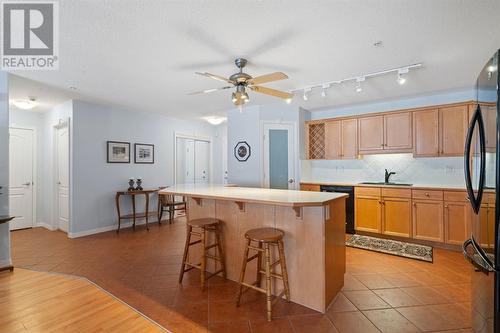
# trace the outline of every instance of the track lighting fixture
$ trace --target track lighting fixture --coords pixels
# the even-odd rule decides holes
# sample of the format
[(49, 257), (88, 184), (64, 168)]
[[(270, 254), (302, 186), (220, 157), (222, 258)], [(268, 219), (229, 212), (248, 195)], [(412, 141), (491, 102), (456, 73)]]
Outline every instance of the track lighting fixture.
[(322, 90), (321, 95), (323, 98), (327, 96), (326, 90), (329, 88), (330, 88), (330, 84), (326, 84), (322, 85)]
[[(364, 74), (353, 77), (346, 78), (339, 80), (316, 84), (301, 88), (289, 91), (293, 94), (294, 93), (303, 93), (303, 100), (307, 101), (309, 97), (308, 94), (314, 89), (321, 89), (321, 96), (326, 97), (328, 89), (334, 85), (340, 85), (344, 83), (354, 81), (355, 83), (355, 91), (359, 93), (363, 90), (362, 86), (362, 82), (369, 78), (380, 76), (392, 73), (397, 73), (397, 82), (401, 85), (405, 84), (407, 79), (407, 75), (410, 70), (421, 68), (424, 65), (421, 63), (413, 64), (381, 71)], [(496, 71), (498, 66), (496, 63), (492, 63), (488, 68), (489, 73)]]
[(398, 70), (397, 78), (397, 82), (401, 85), (405, 84), (406, 80), (406, 79), (403, 75), (408, 73), (409, 71), (409, 69), (407, 68), (402, 68)]
[(303, 96), (303, 100), (306, 101), (308, 100), (308, 94), (311, 90), (310, 88), (306, 88), (305, 90), (304, 88)]
[(356, 80), (356, 92), (362, 92), (362, 89), (361, 82), (365, 81), (366, 78), (364, 77), (358, 77)]

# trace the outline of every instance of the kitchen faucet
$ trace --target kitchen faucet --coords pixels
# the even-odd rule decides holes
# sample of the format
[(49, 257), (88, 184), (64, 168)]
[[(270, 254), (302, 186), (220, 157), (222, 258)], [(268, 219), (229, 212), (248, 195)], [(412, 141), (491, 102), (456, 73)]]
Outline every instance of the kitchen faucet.
[(396, 172), (388, 172), (387, 168), (386, 170), (385, 168), (385, 183), (389, 183), (390, 176), (394, 174), (396, 174)]

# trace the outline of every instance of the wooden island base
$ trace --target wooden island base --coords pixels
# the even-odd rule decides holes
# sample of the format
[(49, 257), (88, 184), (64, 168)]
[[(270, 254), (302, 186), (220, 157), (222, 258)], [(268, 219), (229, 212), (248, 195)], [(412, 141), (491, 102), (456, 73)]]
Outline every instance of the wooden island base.
[[(345, 269), (345, 196), (314, 206), (287, 206), (271, 203), (260, 203), (196, 197), (184, 193), (188, 198), (188, 219), (211, 217), (219, 219), (222, 225), (223, 245), (226, 258), (227, 279), (238, 281), (243, 259), (244, 245), (244, 235), (247, 230), (260, 227), (275, 227), (284, 231), (285, 254), (290, 286), (291, 301), (324, 313), (328, 306), (343, 286)], [(248, 265), (245, 277), (246, 282), (253, 283), (256, 279), (256, 266), (255, 261)], [(197, 262), (200, 255), (200, 249), (197, 245), (192, 247), (190, 262)], [(278, 295), (283, 288), (281, 281), (274, 281), (273, 291)], [(209, 259), (207, 267), (210, 272), (214, 272), (220, 268)], [(272, 249), (275, 261), (277, 257), (277, 249)]]

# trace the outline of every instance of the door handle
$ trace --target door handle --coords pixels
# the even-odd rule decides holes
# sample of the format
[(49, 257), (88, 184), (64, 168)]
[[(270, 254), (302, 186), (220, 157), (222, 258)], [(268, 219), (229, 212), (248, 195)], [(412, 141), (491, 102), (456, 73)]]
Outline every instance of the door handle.
[(295, 182), (296, 181), (292, 178), (291, 177), (288, 181), (290, 184)]
[(22, 185), (27, 186), (31, 185), (31, 182), (25, 182), (27, 183), (23, 183)]

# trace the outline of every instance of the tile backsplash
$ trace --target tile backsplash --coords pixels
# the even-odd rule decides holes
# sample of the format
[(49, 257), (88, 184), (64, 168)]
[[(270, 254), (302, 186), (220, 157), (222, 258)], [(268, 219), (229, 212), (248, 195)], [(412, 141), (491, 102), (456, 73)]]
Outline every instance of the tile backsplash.
[(384, 168), (397, 173), (391, 177), (391, 181), (419, 184), (433, 184), (463, 186), (464, 180), (463, 157), (416, 158), (411, 154), (382, 154), (378, 155), (366, 155), (359, 159), (355, 160), (301, 160), (301, 181), (347, 182), (378, 181), (384, 181)]

